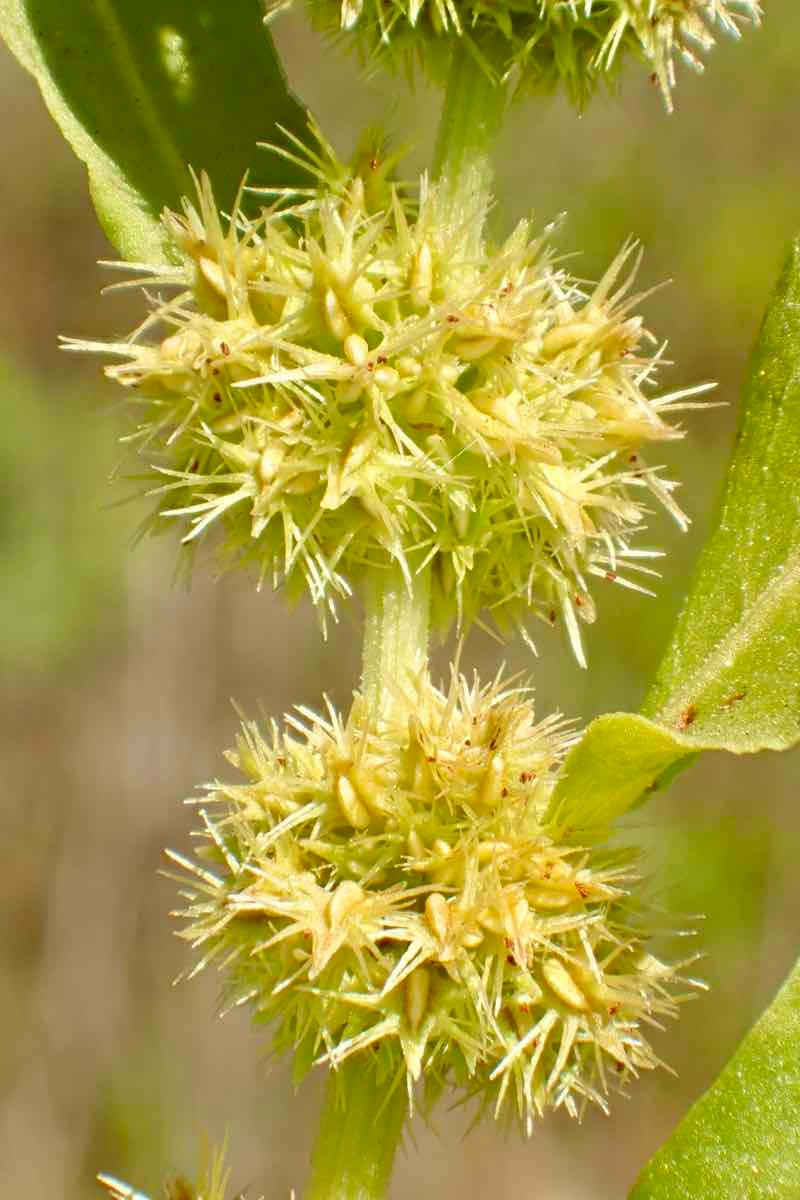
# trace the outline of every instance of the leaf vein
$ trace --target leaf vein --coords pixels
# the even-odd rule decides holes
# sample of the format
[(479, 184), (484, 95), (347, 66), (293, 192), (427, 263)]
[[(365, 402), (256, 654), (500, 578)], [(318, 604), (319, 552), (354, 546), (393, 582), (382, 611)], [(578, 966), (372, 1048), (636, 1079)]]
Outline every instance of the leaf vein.
[(696, 671), (671, 693), (669, 700), (652, 718), (665, 724), (673, 724), (690, 702), (697, 702), (723, 671), (733, 665), (738, 657), (769, 622), (795, 588), (800, 588), (800, 548), (791, 554), (756, 600), (744, 612), (739, 620), (718, 643)]

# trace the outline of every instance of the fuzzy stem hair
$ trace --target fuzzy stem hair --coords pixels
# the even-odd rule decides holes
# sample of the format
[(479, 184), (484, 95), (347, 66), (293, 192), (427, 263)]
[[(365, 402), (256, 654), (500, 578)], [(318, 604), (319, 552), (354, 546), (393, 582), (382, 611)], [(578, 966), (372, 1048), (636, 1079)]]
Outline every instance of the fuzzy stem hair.
[(454, 48), (437, 138), (434, 159), (434, 176), (440, 188), (445, 211), (455, 223), (469, 227), (468, 247), (479, 243), (489, 203), (493, 179), (493, 155), (507, 102), (507, 88), (494, 77), (490, 60), (481, 61), (472, 47), (465, 43)]

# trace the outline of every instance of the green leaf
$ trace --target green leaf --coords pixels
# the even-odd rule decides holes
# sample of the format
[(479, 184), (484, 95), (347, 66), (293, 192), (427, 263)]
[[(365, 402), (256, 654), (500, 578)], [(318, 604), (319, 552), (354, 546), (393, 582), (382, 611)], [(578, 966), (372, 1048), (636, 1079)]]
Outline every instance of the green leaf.
[[(790, 747), (800, 733), (800, 517), (795, 488), (800, 458), (800, 244), (796, 241), (770, 305), (750, 369), (740, 430), (717, 527), (702, 554), (695, 582), (644, 710), (671, 730), (676, 752), (711, 747), (742, 753)], [(716, 1200), (791, 1200), (800, 1195), (800, 964), (768, 1010), (751, 1031), (717, 1080), (643, 1172), (630, 1200), (683, 1200), (687, 1197), (712, 1197)], [(608, 753), (608, 744), (598, 735), (583, 755)]]
[(716, 529), (701, 554), (693, 585), (643, 711), (662, 724), (684, 727), (688, 740), (738, 753), (786, 749), (800, 739), (800, 511), (796, 485), (800, 470), (800, 238), (794, 245), (768, 309), (746, 382), (736, 450), (730, 469)]
[(559, 838), (583, 842), (604, 839), (611, 824), (633, 806), (675, 762), (690, 752), (679, 736), (636, 714), (612, 713), (597, 718), (589, 727), (580, 742), (572, 749), (551, 800), (547, 819), (549, 825), (557, 829)]
[(630, 1200), (712, 1200), (795, 1200), (800, 1194), (800, 963), (772, 1003), (744, 1040), (711, 1089), (696, 1104), (673, 1135), (645, 1169), (630, 1194)]
[[(194, 191), (189, 168), (209, 171), (220, 208), (230, 210), (243, 177), (255, 160), (257, 141), (275, 141), (277, 123), (303, 136), (306, 124), (305, 112), (289, 92), (257, 0), (0, 0), (0, 32), (20, 62), (35, 76), (51, 115), (88, 171), (91, 193), (104, 231), (125, 258), (151, 262), (165, 257), (158, 217), (165, 206), (176, 207), (182, 196)], [(288, 184), (286, 164), (260, 151), (257, 183)]]
[(795, 487), (800, 471), (800, 239), (794, 245), (769, 306), (749, 370), (735, 452), (728, 475), (717, 525), (701, 554), (692, 589), (641, 715), (609, 714), (595, 720), (570, 754), (550, 806), (549, 817), (566, 835), (585, 840), (604, 836), (610, 824), (649, 791), (660, 787), (699, 750), (710, 749), (741, 753), (786, 749), (800, 740), (800, 505)]

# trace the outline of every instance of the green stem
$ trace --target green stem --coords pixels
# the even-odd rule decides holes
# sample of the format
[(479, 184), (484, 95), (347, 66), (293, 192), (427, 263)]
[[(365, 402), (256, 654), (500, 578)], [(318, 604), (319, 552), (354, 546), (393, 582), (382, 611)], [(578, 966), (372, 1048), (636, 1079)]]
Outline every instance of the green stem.
[(482, 57), (464, 40), (454, 48), (439, 128), (434, 159), (434, 177), (438, 182), (445, 213), (453, 220), (468, 225), (474, 232), (474, 239), (479, 240), (490, 199), (493, 176), (492, 156), (506, 106), (507, 89), (493, 73), (491, 53), (482, 45)]
[[(314, 1152), (307, 1200), (384, 1200), (407, 1111), (407, 1098), (402, 1087), (391, 1091), (377, 1081), (372, 1065), (357, 1054), (331, 1073), (326, 1103)], [(478, 250), (490, 198), (492, 175), (491, 154), (500, 126), (506, 99), (504, 87), (493, 81), (490, 62), (482, 63), (464, 44), (454, 51), (438, 136), (434, 173), (440, 189), (441, 215), (464, 230), (465, 253)], [(367, 585), (363, 656), (362, 691), (378, 716), (391, 701), (394, 687), (427, 665), (430, 611), (430, 570), (414, 574), (409, 582), (397, 562), (384, 569), (373, 569)]]
[(407, 1098), (404, 1087), (398, 1085), (390, 1094), (386, 1085), (378, 1083), (374, 1070), (357, 1054), (330, 1073), (326, 1102), (312, 1160), (312, 1173), (306, 1200), (385, 1200), (395, 1154), (399, 1145), (407, 1110)]
[(391, 695), (392, 683), (404, 683), (408, 674), (426, 665), (429, 631), (430, 582), (428, 569), (411, 577), (411, 586), (395, 562), (385, 570), (374, 569), (367, 584), (366, 611), (363, 652), (362, 690), (374, 707), (379, 710)]

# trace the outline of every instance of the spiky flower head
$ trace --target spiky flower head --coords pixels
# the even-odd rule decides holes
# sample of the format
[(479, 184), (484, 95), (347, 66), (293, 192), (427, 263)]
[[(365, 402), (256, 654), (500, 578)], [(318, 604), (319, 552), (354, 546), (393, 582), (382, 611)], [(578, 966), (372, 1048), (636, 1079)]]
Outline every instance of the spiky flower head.
[(142, 415), (136, 436), (143, 456), (145, 489), (157, 498), (156, 523), (169, 516), (189, 526), (184, 541), (194, 544), (213, 527), (224, 531), (228, 562), (246, 560), (296, 594), (306, 587), (322, 609), (357, 586), (367, 570), (396, 561), (407, 575), (431, 565), (433, 616), (440, 626), (473, 620), (485, 609), (503, 626), (534, 614), (551, 623), (563, 617), (579, 658), (582, 654), (576, 616), (592, 621), (591, 575), (639, 588), (625, 571), (649, 572), (641, 560), (653, 555), (632, 545), (654, 496), (683, 524), (672, 488), (641, 456), (641, 445), (681, 436), (665, 419), (691, 392), (651, 395), (663, 347), (654, 347), (631, 295), (633, 245), (626, 246), (597, 285), (586, 288), (557, 263), (547, 237), (523, 220), (500, 246), (476, 235), (475, 212), (455, 214), (424, 177), (416, 190), (388, 183), (390, 161), (376, 148), (346, 168), (322, 141), (317, 151), (297, 148), (315, 179), (304, 195), (280, 199), (250, 219), (239, 206), (228, 222), (218, 215), (207, 179), (182, 215), (166, 214), (164, 224), (180, 266), (151, 269), (150, 315), (128, 340), (117, 344), (71, 343), (122, 358), (106, 374), (130, 390)]
[[(408, 69), (419, 63), (438, 82), (444, 78), (453, 44), (467, 41), (470, 51), (499, 82), (515, 74), (521, 88), (549, 92), (563, 84), (574, 101), (581, 107), (599, 82), (613, 78), (624, 59), (630, 56), (640, 59), (660, 88), (667, 108), (671, 110), (677, 58), (702, 71), (701, 55), (711, 49), (718, 31), (738, 38), (743, 26), (759, 24), (762, 12), (760, 0), (530, 0), (526, 3), (513, 0), (384, 0), (306, 0), (312, 21), (325, 31), (354, 35), (366, 62)], [(277, 0), (268, 6), (271, 14), (284, 9), (291, 0)]]
[(188, 873), (184, 935), (199, 952), (195, 972), (215, 962), (224, 975), (227, 1006), (250, 1005), (258, 1022), (276, 1022), (275, 1050), (294, 1050), (298, 1077), (318, 1062), (337, 1066), (354, 1054), (390, 1088), (406, 1078), (410, 1094), (421, 1075), (433, 1089), (457, 1085), (499, 1110), (508, 1099), (530, 1130), (534, 1116), (559, 1106), (578, 1116), (589, 1101), (606, 1108), (609, 1090), (660, 1063), (647, 1038), (647, 1028), (677, 1013), (680, 972), (650, 953), (647, 915), (636, 872), (636, 853), (583, 841), (549, 802), (563, 753), (574, 737), (559, 716), (537, 721), (529, 694), (499, 681), (484, 689), (454, 675), (449, 691), (436, 690), (424, 675), (394, 692), (378, 713), (358, 694), (347, 719), (300, 710), (266, 738), (255, 724), (246, 724), (230, 760), (245, 777), (241, 784), (215, 784), (203, 816), (204, 862), (172, 856)]

